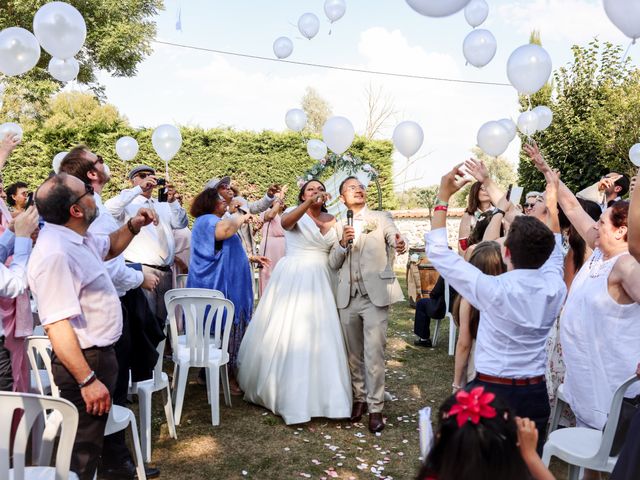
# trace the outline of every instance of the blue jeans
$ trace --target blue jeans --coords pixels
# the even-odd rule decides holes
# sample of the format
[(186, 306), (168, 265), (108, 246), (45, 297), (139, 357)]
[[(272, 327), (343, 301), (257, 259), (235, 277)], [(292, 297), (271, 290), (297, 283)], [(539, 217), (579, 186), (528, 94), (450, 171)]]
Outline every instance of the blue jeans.
[(470, 387), (481, 386), (485, 387), (485, 391), (491, 392), (495, 394), (508, 404), (514, 415), (521, 417), (527, 417), (535, 423), (538, 431), (538, 441), (537, 450), (540, 455), (546, 438), (547, 425), (550, 415), (550, 405), (545, 381), (534, 385), (517, 386), (497, 384), (481, 381), (476, 378), (471, 382)]

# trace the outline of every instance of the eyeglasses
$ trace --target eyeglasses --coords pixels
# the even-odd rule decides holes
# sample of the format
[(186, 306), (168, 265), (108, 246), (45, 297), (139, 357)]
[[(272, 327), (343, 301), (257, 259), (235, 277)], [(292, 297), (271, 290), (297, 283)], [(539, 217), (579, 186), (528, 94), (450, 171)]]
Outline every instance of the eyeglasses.
[(227, 190), (231, 188), (229, 184), (223, 184), (225, 183), (218, 185), (218, 190), (223, 189)]
[(364, 185), (360, 184), (361, 185), (349, 185), (345, 187), (346, 189), (347, 190), (351, 192), (360, 191), (366, 191), (366, 189)]
[(98, 163), (103, 164), (105, 163), (103, 158), (99, 155), (95, 155), (97, 156), (97, 158), (93, 163), (94, 166), (98, 164)]
[(141, 172), (137, 174), (136, 173), (136, 178), (137, 177), (143, 180), (150, 176), (154, 175), (155, 174), (148, 172), (150, 173), (145, 172)]
[(87, 183), (85, 183), (85, 193), (76, 198), (72, 203), (72, 205), (77, 203), (85, 196), (90, 194), (93, 195), (94, 193), (94, 189), (92, 185)]
[(532, 209), (536, 206), (537, 202), (533, 202), (535, 203), (524, 203), (524, 208), (527, 209), (527, 208)]

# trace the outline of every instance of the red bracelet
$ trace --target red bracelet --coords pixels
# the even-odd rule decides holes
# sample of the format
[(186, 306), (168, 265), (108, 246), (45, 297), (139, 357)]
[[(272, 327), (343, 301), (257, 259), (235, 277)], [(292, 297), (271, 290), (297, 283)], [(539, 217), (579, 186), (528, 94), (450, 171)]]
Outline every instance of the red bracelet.
[(442, 205), (438, 205), (434, 207), (434, 212), (441, 211), (447, 212), (448, 208), (448, 206)]

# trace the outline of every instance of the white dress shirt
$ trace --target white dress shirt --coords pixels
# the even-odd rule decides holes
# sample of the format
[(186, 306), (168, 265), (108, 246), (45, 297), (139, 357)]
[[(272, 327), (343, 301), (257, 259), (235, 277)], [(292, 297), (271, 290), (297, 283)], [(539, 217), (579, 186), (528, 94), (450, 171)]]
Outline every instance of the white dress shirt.
[[(124, 256), (122, 254), (104, 263), (106, 268), (119, 296), (123, 296), (129, 290), (137, 287), (141, 285), (144, 279), (143, 273), (126, 265)], [(102, 202), (99, 194), (94, 193), (94, 199), (99, 210), (100, 214), (89, 227), (89, 232), (97, 236), (108, 236), (120, 227), (116, 221)]]
[(550, 329), (559, 313), (566, 294), (566, 288), (563, 278), (563, 258), (561, 248), (561, 235), (555, 234), (556, 245), (547, 262), (539, 269), (516, 269), (497, 276), (486, 275), (448, 248), (446, 228), (439, 228), (425, 235), (427, 257), (438, 271), (460, 295), (481, 312), (476, 342), (475, 359), (476, 370), (480, 373), (507, 378), (529, 378), (545, 374), (546, 363), (545, 343)]
[(149, 208), (155, 211), (159, 221), (158, 225), (151, 224), (143, 227), (140, 232), (132, 241), (124, 252), (124, 256), (127, 261), (145, 264), (151, 266), (172, 266), (175, 253), (175, 242), (173, 236), (173, 229), (182, 229), (188, 225), (188, 219), (185, 211), (177, 201), (171, 202), (159, 202), (154, 198), (147, 198), (142, 195), (142, 190), (139, 185), (131, 189), (125, 189), (117, 196), (105, 202), (105, 206), (111, 214), (121, 225), (127, 222), (129, 218), (135, 216), (140, 208)]
[(82, 349), (94, 346), (108, 346), (114, 344), (119, 338), (122, 332), (122, 315), (120, 301), (103, 261), (110, 248), (110, 240), (108, 236), (95, 236), (88, 232), (84, 237), (65, 227), (46, 223), (39, 236), (28, 266), (29, 284), (36, 300), (42, 325), (48, 325), (64, 319), (69, 319)]
[[(31, 238), (25, 237), (16, 237), (8, 228), (0, 237), (0, 297), (4, 297), (15, 298), (23, 293), (28, 288), (27, 269), (27, 264), (32, 248), (32, 242)], [(8, 257), (13, 254), (13, 258), (11, 264), (7, 268), (4, 264)], [(0, 320), (0, 336), (4, 335), (4, 331), (1, 319)]]

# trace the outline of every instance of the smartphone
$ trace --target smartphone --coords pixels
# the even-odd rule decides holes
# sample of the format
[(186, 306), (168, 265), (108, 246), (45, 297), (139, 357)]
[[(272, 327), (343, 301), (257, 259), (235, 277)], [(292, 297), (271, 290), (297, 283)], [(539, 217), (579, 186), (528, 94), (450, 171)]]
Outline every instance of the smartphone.
[(520, 187), (516, 185), (511, 189), (511, 193), (509, 198), (510, 202), (514, 205), (518, 205), (520, 204), (523, 192), (523, 187)]
[(508, 189), (506, 195), (507, 202), (508, 201), (510, 201), (511, 194), (512, 190), (513, 184), (509, 184)]
[(34, 192), (29, 192), (27, 197), (27, 201), (25, 205), (25, 209), (27, 209), (33, 205), (34, 203)]
[(163, 178), (158, 178), (157, 181), (157, 186), (161, 188), (158, 189), (158, 201), (161, 202), (167, 202), (168, 197), (166, 185), (166, 180)]

